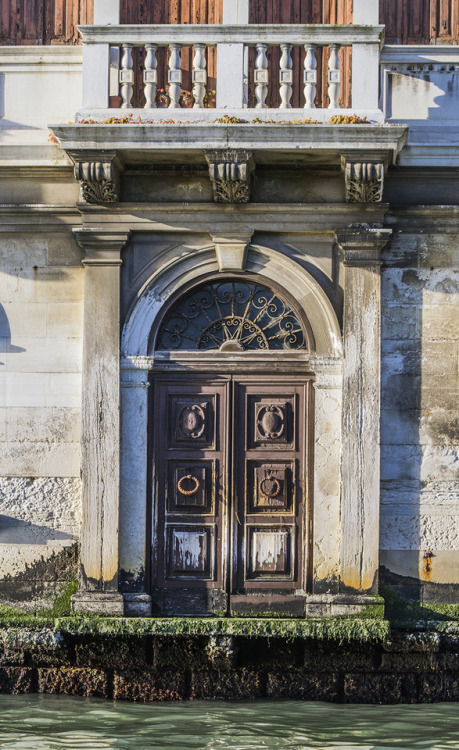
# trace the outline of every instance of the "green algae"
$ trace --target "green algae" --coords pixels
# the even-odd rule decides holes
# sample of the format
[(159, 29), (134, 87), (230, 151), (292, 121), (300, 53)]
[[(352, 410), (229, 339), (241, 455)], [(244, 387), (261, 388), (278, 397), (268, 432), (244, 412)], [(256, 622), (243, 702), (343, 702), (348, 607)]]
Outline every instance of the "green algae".
[(344, 618), (310, 618), (302, 620), (255, 618), (197, 618), (187, 617), (167, 618), (75, 617), (56, 620), (55, 628), (61, 632), (75, 634), (117, 635), (202, 636), (223, 635), (256, 638), (311, 639), (337, 641), (339, 643), (385, 641), (389, 636), (390, 630), (388, 621), (377, 619)]
[(391, 588), (386, 587), (383, 592), (386, 604), (386, 616), (390, 623), (392, 629), (396, 630), (419, 631), (427, 631), (455, 635), (459, 634), (459, 604), (428, 604), (406, 600), (397, 595)]
[(77, 580), (71, 580), (66, 583), (54, 600), (52, 607), (48, 609), (42, 608), (38, 609), (34, 612), (27, 612), (11, 607), (0, 606), (0, 628), (17, 627), (26, 627), (34, 629), (45, 627), (54, 627), (56, 618), (60, 618), (70, 616), (72, 611), (71, 606), (71, 597), (78, 589), (78, 584)]

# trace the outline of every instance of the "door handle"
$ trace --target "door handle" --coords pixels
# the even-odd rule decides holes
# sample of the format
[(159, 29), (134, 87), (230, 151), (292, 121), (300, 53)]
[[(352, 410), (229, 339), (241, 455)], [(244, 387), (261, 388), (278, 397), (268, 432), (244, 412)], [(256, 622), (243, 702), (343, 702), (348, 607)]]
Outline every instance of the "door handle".
[[(198, 478), (190, 474), (185, 476), (181, 477), (177, 483), (177, 488), (180, 493), (186, 496), (190, 496), (197, 493), (200, 487), (200, 482)], [(183, 484), (184, 481), (194, 481), (194, 487), (188, 490), (184, 489)]]

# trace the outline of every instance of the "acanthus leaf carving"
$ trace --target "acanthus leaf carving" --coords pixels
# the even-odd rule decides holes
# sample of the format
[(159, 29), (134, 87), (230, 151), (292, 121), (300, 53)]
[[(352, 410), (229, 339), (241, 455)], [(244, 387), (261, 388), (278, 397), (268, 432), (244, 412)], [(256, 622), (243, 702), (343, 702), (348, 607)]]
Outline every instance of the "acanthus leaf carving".
[(75, 164), (74, 171), (75, 177), (80, 183), (82, 201), (89, 204), (112, 203), (118, 202), (119, 198), (120, 176), (120, 165), (115, 153), (111, 154), (103, 154), (103, 160), (98, 158), (99, 154), (75, 154), (71, 154)]
[(251, 173), (254, 167), (251, 152), (230, 150), (209, 152), (205, 154), (209, 167), (209, 173), (215, 202), (230, 203), (246, 203), (250, 201)]
[(376, 203), (382, 201), (384, 182), (384, 162), (346, 161), (345, 172), (346, 201), (360, 203)]

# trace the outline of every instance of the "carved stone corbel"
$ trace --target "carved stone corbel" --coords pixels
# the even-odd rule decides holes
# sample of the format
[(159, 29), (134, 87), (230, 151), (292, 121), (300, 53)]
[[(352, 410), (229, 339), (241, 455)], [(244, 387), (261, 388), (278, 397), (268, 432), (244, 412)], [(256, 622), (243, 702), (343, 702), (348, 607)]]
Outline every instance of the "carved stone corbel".
[(119, 199), (121, 164), (115, 152), (98, 152), (92, 153), (69, 153), (74, 162), (74, 176), (80, 183), (80, 197), (82, 202), (90, 204), (111, 203), (116, 203)]
[(367, 203), (377, 203), (382, 201), (385, 170), (387, 166), (387, 158), (381, 154), (375, 157), (360, 154), (357, 156), (345, 154), (342, 157), (342, 166), (345, 176), (345, 180), (346, 202)]
[(250, 191), (251, 173), (254, 167), (252, 153), (245, 151), (226, 150), (228, 151), (218, 151), (206, 152), (205, 156), (209, 166), (209, 174), (212, 185), (214, 201), (224, 203), (247, 203), (250, 199)]

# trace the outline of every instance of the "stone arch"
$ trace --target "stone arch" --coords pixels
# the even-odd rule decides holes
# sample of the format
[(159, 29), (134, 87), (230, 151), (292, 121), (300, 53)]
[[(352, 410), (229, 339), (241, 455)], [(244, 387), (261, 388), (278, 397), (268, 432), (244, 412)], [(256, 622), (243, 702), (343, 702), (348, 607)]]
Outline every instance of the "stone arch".
[[(257, 245), (250, 245), (245, 271), (248, 275), (255, 274), (269, 286), (272, 283), (285, 290), (303, 312), (310, 325), (315, 347), (314, 355), (319, 357), (338, 358), (342, 356), (341, 334), (337, 316), (327, 295), (320, 285), (303, 267), (287, 256), (273, 249)], [(139, 292), (136, 300), (129, 311), (122, 331), (121, 353), (124, 358), (148, 355), (150, 331), (155, 327), (169, 299), (178, 293), (180, 289), (203, 280), (209, 276), (218, 274), (219, 268), (215, 253), (214, 246), (206, 246), (173, 263), (165, 264), (150, 277)]]

